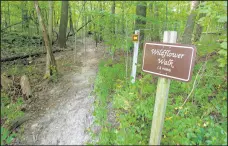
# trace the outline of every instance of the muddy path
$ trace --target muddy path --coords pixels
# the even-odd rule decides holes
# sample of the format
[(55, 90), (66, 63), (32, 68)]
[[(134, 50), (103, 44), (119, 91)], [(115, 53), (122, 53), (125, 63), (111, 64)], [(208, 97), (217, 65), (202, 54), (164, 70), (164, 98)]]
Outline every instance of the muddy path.
[[(95, 99), (94, 95), (92, 94), (94, 81), (96, 76), (99, 61), (103, 55), (104, 46), (101, 44), (99, 44), (97, 49), (95, 49), (95, 42), (91, 38), (87, 38), (87, 42), (86, 53), (84, 52), (84, 48), (82, 42), (77, 53), (77, 59), (75, 64), (74, 61), (74, 51), (69, 51), (55, 55), (58, 64), (59, 64), (65, 61), (71, 62), (67, 64), (72, 68), (70, 69), (64, 69), (60, 67), (59, 71), (62, 75), (57, 83), (51, 84), (47, 83), (39, 86), (43, 89), (40, 91), (35, 93), (35, 100), (31, 103), (29, 112), (32, 113), (31, 119), (23, 125), (24, 133), (18, 144), (24, 144), (37, 145), (41, 144), (62, 145), (80, 145), (85, 144), (91, 139), (87, 130), (91, 125), (93, 121), (93, 115), (92, 117), (93, 107), (93, 103)], [(67, 66), (65, 63), (65, 67)]]

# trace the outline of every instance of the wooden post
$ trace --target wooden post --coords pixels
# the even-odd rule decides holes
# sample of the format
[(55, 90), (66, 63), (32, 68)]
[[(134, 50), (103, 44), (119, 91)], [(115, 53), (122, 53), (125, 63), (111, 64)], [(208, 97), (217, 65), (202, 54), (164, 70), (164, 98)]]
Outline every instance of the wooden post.
[[(139, 40), (138, 42), (134, 42), (134, 51), (133, 58), (133, 62), (131, 76), (132, 77), (134, 78), (130, 81), (133, 83), (135, 82), (136, 73), (137, 65), (138, 52), (139, 44)], [(140, 30), (135, 30), (135, 34), (138, 34), (139, 36)]]
[[(158, 80), (156, 95), (153, 117), (152, 121), (152, 125), (150, 137), (149, 145), (160, 145), (161, 138), (162, 134), (162, 130), (164, 121), (165, 114), (167, 101), (168, 97), (170, 83), (170, 79), (159, 77)], [(175, 31), (165, 31), (164, 33), (163, 42), (166, 43), (176, 43), (177, 36), (177, 32)]]

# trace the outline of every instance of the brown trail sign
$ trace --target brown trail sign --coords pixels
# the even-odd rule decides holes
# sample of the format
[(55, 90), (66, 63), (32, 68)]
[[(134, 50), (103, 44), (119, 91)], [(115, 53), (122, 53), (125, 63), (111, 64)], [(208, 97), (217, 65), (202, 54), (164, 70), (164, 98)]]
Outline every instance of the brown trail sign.
[(163, 43), (159, 43), (149, 42), (144, 44), (143, 65), (142, 70), (145, 72), (160, 76), (158, 79), (154, 109), (150, 136), (149, 145), (160, 145), (162, 134), (162, 130), (164, 122), (166, 107), (167, 103), (170, 84), (171, 79), (175, 79), (181, 81), (186, 81), (184, 82), (190, 81), (195, 59), (196, 53), (196, 47), (188, 45), (176, 44), (177, 35), (177, 31), (165, 31), (163, 38)]
[(195, 59), (196, 54), (196, 50), (195, 46), (189, 45), (176, 44), (166, 43), (162, 43), (148, 42), (144, 44), (143, 64), (142, 69), (145, 72), (160, 76), (166, 78), (168, 78), (187, 82), (190, 81)]

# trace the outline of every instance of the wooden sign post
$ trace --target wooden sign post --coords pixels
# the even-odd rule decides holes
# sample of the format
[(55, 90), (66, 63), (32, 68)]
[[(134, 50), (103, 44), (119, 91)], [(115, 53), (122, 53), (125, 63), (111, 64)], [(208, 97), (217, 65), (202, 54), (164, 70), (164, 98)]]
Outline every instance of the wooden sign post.
[(139, 44), (139, 35), (140, 31), (139, 30), (135, 30), (135, 33), (132, 38), (134, 43), (134, 51), (133, 58), (133, 62), (131, 76), (132, 77), (134, 78), (130, 81), (133, 83), (135, 82), (136, 73), (137, 65), (138, 52)]
[(143, 60), (142, 71), (153, 74), (159, 76), (158, 81), (156, 95), (154, 110), (152, 124), (150, 137), (149, 144), (152, 145), (159, 145), (161, 140), (163, 124), (164, 124), (164, 120), (169, 90), (170, 84), (170, 79), (173, 79), (186, 82), (190, 81), (194, 65), (195, 58), (196, 54), (196, 50), (195, 46), (189, 45), (176, 44), (177, 35), (177, 31), (164, 31), (163, 43), (155, 43), (153, 42), (149, 43), (145, 43), (144, 48)]
[[(157, 87), (155, 104), (153, 116), (151, 132), (150, 137), (149, 145), (160, 145), (161, 135), (162, 137), (162, 131), (164, 120), (165, 115), (166, 107), (168, 96), (170, 84), (170, 79), (163, 78), (159, 77), (158, 80)], [(175, 31), (166, 31), (164, 32), (163, 41), (165, 43), (176, 43), (177, 36), (177, 32)]]
[(153, 74), (159, 76), (158, 81), (156, 95), (154, 110), (152, 124), (149, 145), (159, 145), (161, 140), (163, 124), (164, 124), (164, 120), (169, 90), (170, 84), (170, 79), (173, 79), (186, 82), (190, 81), (192, 75), (194, 64), (196, 53), (196, 48), (192, 45), (188, 45), (176, 44), (177, 35), (177, 31), (164, 31), (163, 43), (157, 43), (153, 42), (145, 43), (144, 48), (143, 60), (142, 71)]

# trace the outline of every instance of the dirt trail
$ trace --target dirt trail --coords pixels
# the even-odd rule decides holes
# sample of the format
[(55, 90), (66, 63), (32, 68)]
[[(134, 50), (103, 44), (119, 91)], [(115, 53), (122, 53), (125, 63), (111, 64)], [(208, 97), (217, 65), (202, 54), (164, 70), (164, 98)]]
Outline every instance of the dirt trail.
[[(90, 140), (90, 136), (86, 131), (93, 122), (93, 118), (92, 114), (93, 108), (92, 104), (94, 101), (94, 96), (90, 94), (93, 89), (93, 85), (97, 70), (99, 60), (102, 56), (103, 52), (103, 46), (99, 44), (97, 52), (95, 49), (95, 43), (90, 37), (87, 41), (87, 46), (86, 53), (84, 53), (83, 45), (78, 52), (78, 58), (77, 62), (81, 62), (81, 66), (77, 67), (75, 64), (76, 71), (65, 72), (58, 83), (54, 85), (49, 87), (46, 91), (40, 91), (37, 101), (37, 107), (41, 105), (41, 101), (44, 103), (39, 112), (33, 112), (33, 119), (24, 124), (25, 132), (21, 144), (30, 144), (35, 145), (41, 144), (64, 145), (80, 145), (85, 144)], [(65, 56), (65, 59), (72, 59), (73, 63), (73, 50), (63, 55), (56, 57), (59, 63)]]

